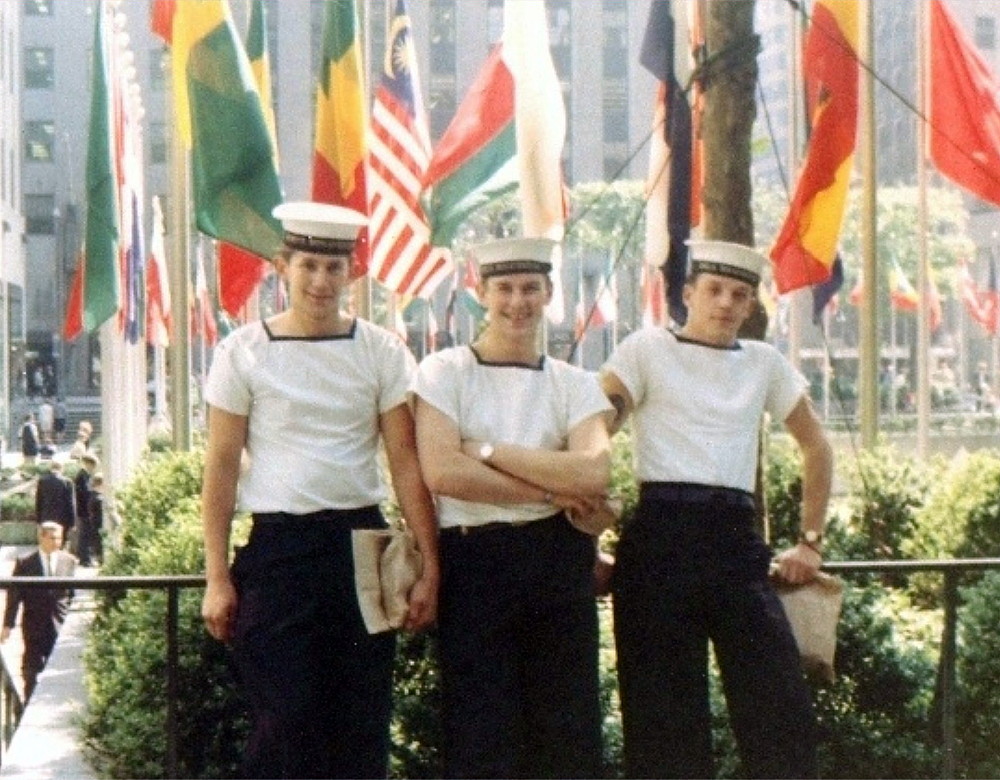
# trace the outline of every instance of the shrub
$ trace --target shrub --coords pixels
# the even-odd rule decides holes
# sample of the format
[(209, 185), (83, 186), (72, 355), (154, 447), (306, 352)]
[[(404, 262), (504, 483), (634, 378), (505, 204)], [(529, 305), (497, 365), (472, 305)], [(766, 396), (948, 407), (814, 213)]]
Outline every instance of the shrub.
[(0, 519), (4, 522), (22, 522), (35, 521), (33, 493), (18, 492), (5, 495), (0, 502)]
[(1000, 643), (1000, 572), (989, 572), (974, 586), (963, 590), (964, 605), (959, 622), (960, 639), (957, 652), (957, 762), (958, 776), (976, 778), (1000, 777), (1000, 755), (997, 750), (997, 735), (1000, 731), (1000, 688), (996, 685), (1000, 675), (1000, 655), (996, 652)]
[[(166, 703), (166, 637), (164, 626), (167, 604), (164, 590), (133, 590), (105, 604), (96, 616), (84, 658), (88, 676), (89, 705), (85, 726), (86, 739), (96, 765), (105, 777), (165, 777), (166, 759), (165, 723)], [(193, 778), (234, 776), (247, 728), (244, 708), (231, 679), (226, 649), (205, 632), (200, 615), (201, 590), (185, 589), (180, 592), (178, 634), (181, 705), (178, 709), (178, 756), (180, 776)], [(201, 527), (196, 496), (178, 498), (175, 508), (160, 520), (165, 527), (148, 532), (130, 556), (129, 574), (185, 574), (203, 570)]]

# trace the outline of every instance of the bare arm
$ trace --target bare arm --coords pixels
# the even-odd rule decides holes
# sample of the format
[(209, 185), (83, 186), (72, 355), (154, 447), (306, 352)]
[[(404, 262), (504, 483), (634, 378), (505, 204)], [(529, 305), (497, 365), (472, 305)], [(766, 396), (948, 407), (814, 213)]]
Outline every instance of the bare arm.
[[(801, 529), (803, 533), (813, 531), (822, 534), (824, 528), (831, 489), (833, 465), (832, 447), (808, 397), (803, 396), (785, 420), (786, 427), (799, 446), (802, 456), (802, 508)], [(794, 583), (806, 582), (814, 578), (822, 562), (822, 556), (816, 550), (802, 542), (777, 557), (782, 578)]]
[(437, 525), (433, 500), (422, 478), (417, 457), (414, 420), (408, 404), (403, 403), (380, 415), (379, 424), (395, 492), (403, 514), (414, 535), (422, 557), (422, 571), (420, 580), (414, 585), (409, 597), (409, 612), (404, 626), (407, 630), (416, 631), (429, 627), (436, 620), (439, 573)]
[(548, 490), (499, 471), (464, 453), (457, 425), (442, 412), (421, 398), (416, 398), (417, 440), (420, 466), (428, 488), (435, 494), (471, 501), (487, 503), (545, 503)]
[[(595, 414), (582, 421), (571, 430), (568, 439), (568, 449), (563, 451), (551, 451), (504, 443), (493, 443), (495, 449), (488, 462), (488, 466), (524, 481), (542, 487), (555, 494), (586, 496), (602, 495), (606, 492), (610, 474), (610, 441), (603, 414)], [(462, 443), (463, 453), (476, 459), (483, 442), (465, 439)]]
[(235, 508), (241, 456), (247, 438), (248, 417), (233, 414), (216, 407), (209, 407), (208, 434), (202, 492), (202, 516), (205, 547), (206, 587), (202, 608), (202, 615), (209, 633), (220, 641), (228, 641), (232, 634), (232, 623), (235, 616), (237, 597), (229, 572), (229, 547), (232, 519)]
[(608, 422), (609, 433), (613, 435), (619, 431), (630, 414), (634, 411), (635, 405), (631, 394), (616, 374), (606, 370), (601, 372), (601, 381), (602, 389), (614, 408), (614, 415)]

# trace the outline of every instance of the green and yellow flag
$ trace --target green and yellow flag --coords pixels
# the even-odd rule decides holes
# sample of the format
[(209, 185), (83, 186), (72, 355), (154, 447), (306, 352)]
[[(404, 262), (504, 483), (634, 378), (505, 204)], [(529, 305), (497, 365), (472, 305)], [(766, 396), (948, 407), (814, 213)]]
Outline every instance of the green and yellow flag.
[(247, 55), (238, 39), (226, 0), (188, 0), (176, 4), (172, 29), (172, 61), (174, 77), (174, 96), (178, 130), (191, 152), (194, 206), (197, 228), (204, 233), (247, 250), (262, 257), (271, 257), (281, 242), (281, 227), (270, 212), (282, 199), (270, 135)]
[(354, 0), (326, 0), (322, 56), (317, 84), (312, 189), (313, 200), (349, 207), (364, 213), (368, 211), (365, 174), (367, 115), (358, 30), (358, 18)]

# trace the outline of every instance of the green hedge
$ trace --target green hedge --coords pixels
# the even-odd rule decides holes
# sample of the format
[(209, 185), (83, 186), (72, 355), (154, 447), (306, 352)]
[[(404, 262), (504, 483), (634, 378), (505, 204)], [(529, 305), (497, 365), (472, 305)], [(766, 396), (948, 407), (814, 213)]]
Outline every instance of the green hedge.
[[(814, 691), (822, 730), (821, 773), (828, 777), (928, 777), (937, 775), (940, 758), (936, 723), (935, 680), (941, 609), (926, 585), (917, 579), (868, 582), (851, 578), (839, 631), (836, 682)], [(829, 530), (828, 559), (995, 550), (1000, 548), (1000, 459), (994, 454), (973, 455), (966, 463), (920, 466), (890, 450), (861, 458), (857, 480), (844, 476), (853, 493), (836, 510)], [(102, 598), (85, 658), (91, 702), (85, 725), (88, 744), (103, 774), (110, 777), (160, 777), (164, 769), (164, 594), (138, 591)], [(200, 453), (153, 455), (118, 496), (124, 548), (109, 556), (104, 572), (116, 574), (197, 573), (203, 570), (198, 501), (202, 463)], [(201, 592), (193, 589), (181, 598), (181, 774), (186, 777), (224, 777), (234, 774), (247, 730), (245, 709), (230, 673), (224, 648), (209, 638), (199, 617)], [(992, 758), (1000, 711), (995, 664), (1000, 578), (991, 576), (965, 591), (960, 658), (961, 775), (971, 777), (1000, 775), (1000, 761)], [(433, 777), (441, 775), (440, 693), (435, 658), (435, 634), (401, 637), (396, 668), (396, 711), (393, 723), (392, 776)], [(774, 547), (785, 547), (797, 529), (800, 492), (797, 454), (779, 441), (772, 446), (765, 485)], [(601, 682), (605, 725), (607, 777), (621, 776), (621, 738), (610, 609), (602, 605)], [(739, 770), (718, 681), (713, 679), (714, 733), (720, 776), (737, 778)], [(636, 502), (625, 434), (615, 438), (614, 491), (625, 498), (627, 518)], [(618, 535), (610, 531), (602, 541), (612, 550)], [(236, 538), (245, 532), (246, 524), (238, 524)]]

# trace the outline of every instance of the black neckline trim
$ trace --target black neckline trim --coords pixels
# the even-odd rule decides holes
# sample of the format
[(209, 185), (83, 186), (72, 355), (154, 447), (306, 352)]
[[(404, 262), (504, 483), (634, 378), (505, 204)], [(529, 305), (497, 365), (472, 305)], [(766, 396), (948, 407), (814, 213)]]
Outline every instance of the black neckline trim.
[(349, 331), (343, 334), (336, 334), (320, 336), (283, 336), (274, 334), (265, 319), (260, 321), (270, 341), (296, 341), (317, 342), (326, 341), (349, 340), (354, 339), (357, 328), (357, 318), (355, 317), (352, 321)]
[(525, 363), (516, 361), (489, 361), (483, 358), (471, 344), (468, 347), (475, 357), (478, 364), (486, 367), (519, 368), (540, 371), (544, 369), (545, 355), (541, 355), (536, 364)]
[(711, 344), (684, 336), (675, 331), (667, 329), (668, 331), (678, 342), (723, 351), (738, 351), (742, 350), (742, 345), (738, 340), (731, 345), (727, 346), (723, 346)]

